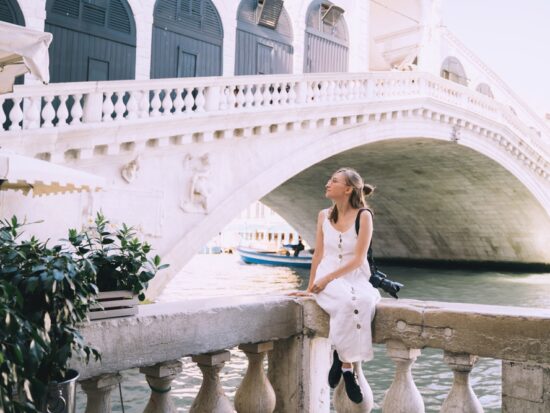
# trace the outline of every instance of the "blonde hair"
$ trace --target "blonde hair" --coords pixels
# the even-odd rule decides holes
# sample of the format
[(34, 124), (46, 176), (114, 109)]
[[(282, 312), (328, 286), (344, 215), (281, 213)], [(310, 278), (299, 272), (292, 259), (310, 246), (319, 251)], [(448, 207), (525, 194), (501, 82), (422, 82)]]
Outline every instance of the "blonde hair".
[[(365, 184), (362, 178), (356, 170), (347, 167), (338, 169), (333, 175), (338, 173), (342, 173), (345, 179), (345, 183), (353, 188), (352, 192), (349, 198), (349, 203), (352, 208), (356, 209), (369, 207), (365, 199), (372, 194), (375, 188), (373, 185)], [(337, 223), (338, 217), (338, 210), (336, 205), (333, 205), (329, 218), (331, 222)]]

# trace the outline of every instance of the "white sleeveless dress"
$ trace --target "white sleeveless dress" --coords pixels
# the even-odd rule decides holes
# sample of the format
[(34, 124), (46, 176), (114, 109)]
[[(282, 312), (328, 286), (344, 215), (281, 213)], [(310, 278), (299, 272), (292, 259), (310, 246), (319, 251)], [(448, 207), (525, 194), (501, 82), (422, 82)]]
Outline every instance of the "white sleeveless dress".
[[(341, 360), (348, 363), (371, 360), (373, 356), (371, 323), (374, 317), (376, 304), (380, 299), (380, 293), (369, 283), (370, 269), (365, 253), (365, 260), (359, 268), (336, 279), (329, 283), (323, 291), (315, 295), (317, 303), (330, 315), (330, 325), (329, 338), (337, 351)], [(324, 249), (324, 254), (318, 266), (315, 279), (319, 280), (331, 272), (344, 265), (353, 258), (357, 239), (354, 225), (343, 233), (335, 229), (328, 218), (328, 210), (325, 210), (323, 223)]]

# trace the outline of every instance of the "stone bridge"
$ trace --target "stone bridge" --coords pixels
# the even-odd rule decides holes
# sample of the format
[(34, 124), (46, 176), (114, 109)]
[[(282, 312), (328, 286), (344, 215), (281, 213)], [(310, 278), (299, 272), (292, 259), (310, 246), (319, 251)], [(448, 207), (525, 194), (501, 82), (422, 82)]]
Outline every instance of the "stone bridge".
[(151, 288), (152, 296), (210, 239), (252, 202), (259, 199), (277, 211), (312, 243), (317, 211), (329, 205), (323, 194), (323, 185), (332, 172), (340, 166), (353, 166), (378, 188), (371, 202), (376, 212), (376, 255), (399, 260), (431, 260), (468, 263), (510, 263), (550, 265), (550, 129), (536, 116), (520, 118), (506, 105), (463, 86), (424, 72), (354, 73), (193, 78), (59, 84), (47, 86), (23, 86), (0, 98), (8, 117), (0, 120), (6, 130), (0, 132), (1, 148), (106, 177), (110, 184), (100, 192), (27, 199), (21, 193), (0, 192), (0, 211), (4, 217), (14, 212), (31, 220), (48, 218), (48, 224), (37, 225), (29, 231), (55, 238), (64, 236), (68, 227), (82, 226), (100, 208), (116, 223), (123, 221), (136, 226), (171, 266), (170, 271)]

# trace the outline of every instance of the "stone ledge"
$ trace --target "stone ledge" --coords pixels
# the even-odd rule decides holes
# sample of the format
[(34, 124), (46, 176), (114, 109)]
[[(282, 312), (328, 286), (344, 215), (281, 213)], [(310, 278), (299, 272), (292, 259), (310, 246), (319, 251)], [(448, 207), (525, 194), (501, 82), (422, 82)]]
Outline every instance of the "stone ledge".
[(282, 296), (240, 296), (228, 298), (193, 299), (182, 302), (157, 304), (139, 306), (138, 316), (90, 322), (81, 329), (84, 338), (102, 353), (102, 363), (91, 362), (87, 367), (76, 365), (83, 379), (106, 373), (113, 373), (136, 367), (148, 366), (168, 360), (173, 360), (189, 355), (200, 354), (234, 347), (243, 343), (249, 343), (286, 338), (298, 334), (303, 330), (301, 306), (292, 299)]

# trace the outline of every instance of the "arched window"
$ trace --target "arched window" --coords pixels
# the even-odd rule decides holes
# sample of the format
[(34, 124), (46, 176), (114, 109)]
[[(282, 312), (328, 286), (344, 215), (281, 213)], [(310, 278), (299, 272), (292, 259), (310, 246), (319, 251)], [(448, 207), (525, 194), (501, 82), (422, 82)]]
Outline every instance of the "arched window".
[(485, 83), (481, 83), (476, 87), (476, 91), (487, 96), (491, 98), (494, 98), (494, 96), (491, 89), (489, 85)]
[(314, 0), (309, 7), (306, 17), (305, 50), (304, 59), (304, 72), (312, 73), (315, 72), (343, 72), (348, 70), (349, 51), (347, 26), (344, 17), (344, 10), (328, 1), (324, 0)]
[(441, 77), (466, 86), (468, 85), (468, 80), (464, 69), (462, 65), (459, 60), (455, 57), (450, 56), (445, 59), (442, 65), (441, 70)]
[(4, 21), (9, 23), (16, 24), (21, 26), (25, 26), (24, 18), (20, 8), (16, 0), (0, 0), (0, 21)]
[(50, 49), (50, 76), (52, 82), (111, 80), (131, 79), (135, 78), (136, 43), (136, 33), (135, 24), (131, 10), (126, 0), (48, 0), (45, 30), (53, 34), (53, 40)]
[(217, 10), (211, 0), (157, 0), (155, 5), (154, 16), (151, 68), (151, 78), (191, 77), (198, 76), (217, 76), (222, 74), (223, 27)]
[(235, 75), (272, 74), (291, 73), (293, 49), (292, 44), (292, 28), (290, 19), (284, 7), (282, 0), (241, 0), (237, 14), (237, 28), (235, 62)]

